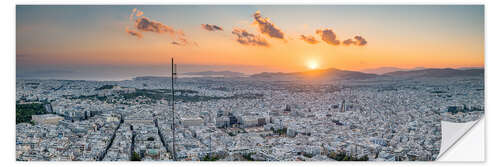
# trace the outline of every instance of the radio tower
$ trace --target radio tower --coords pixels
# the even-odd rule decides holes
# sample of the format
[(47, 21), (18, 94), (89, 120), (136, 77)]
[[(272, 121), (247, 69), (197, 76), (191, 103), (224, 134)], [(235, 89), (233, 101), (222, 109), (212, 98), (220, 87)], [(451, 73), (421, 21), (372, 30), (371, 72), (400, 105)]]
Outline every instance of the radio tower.
[(175, 99), (174, 93), (175, 95), (174, 88), (174, 82), (176, 74), (176, 64), (174, 64), (174, 61), (172, 57), (171, 62), (172, 62), (171, 66), (172, 70), (171, 77), (171, 83), (172, 107), (172, 143), (172, 148), (173, 158), (175, 162), (177, 160), (176, 156), (175, 141), (175, 113), (174, 109)]

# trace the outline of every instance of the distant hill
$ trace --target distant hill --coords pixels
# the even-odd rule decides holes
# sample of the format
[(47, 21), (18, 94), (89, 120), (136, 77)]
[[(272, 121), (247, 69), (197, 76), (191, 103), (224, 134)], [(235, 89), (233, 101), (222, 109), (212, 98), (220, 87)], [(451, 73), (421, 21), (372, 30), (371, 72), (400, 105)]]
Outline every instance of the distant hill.
[(187, 72), (182, 74), (184, 75), (188, 75), (209, 76), (217, 76), (232, 77), (236, 77), (243, 76), (244, 74), (239, 72), (227, 71), (203, 71), (201, 72)]
[(463, 67), (459, 68), (455, 68), (459, 70), (464, 70), (477, 69), (484, 69), (484, 67)]
[(365, 79), (377, 77), (379, 75), (373, 74), (369, 74), (360, 72), (352, 71), (341, 70), (333, 68), (326, 69), (312, 70), (303, 72), (285, 73), (278, 72), (276, 73), (270, 73), (266, 72), (252, 75), (249, 77), (257, 79), (274, 80), (317, 80), (326, 81), (337, 80), (360, 79)]
[(447, 68), (443, 69), (428, 69), (409, 71), (400, 71), (392, 72), (384, 74), (384, 76), (399, 77), (454, 77), (475, 76), (483, 76), (484, 74), (484, 69), (463, 69), (465, 70), (458, 69)]
[[(435, 68), (415, 70), (409, 70), (390, 72), (380, 75), (354, 71), (343, 70), (332, 68), (327, 69), (312, 70), (301, 72), (284, 73), (282, 72), (264, 72), (248, 76), (251, 79), (277, 81), (295, 81), (299, 80), (308, 81), (326, 81), (345, 80), (368, 79), (380, 77), (383, 78), (391, 77), (400, 78), (436, 77), (456, 77), (479, 76), (484, 76), (484, 68), (477, 68), (455, 69), (449, 68), (439, 69)], [(203, 71), (201, 72), (191, 72), (183, 73), (183, 75), (202, 76), (209, 77), (213, 76), (234, 77), (246, 76), (242, 73), (229, 71)], [(135, 77), (134, 80), (157, 80), (170, 79), (170, 77), (156, 76), (141, 76), (139, 77)]]
[(421, 67), (417, 67), (409, 69), (404, 68), (390, 67), (380, 67), (378, 68), (366, 69), (359, 71), (361, 72), (373, 74), (379, 74), (379, 75), (392, 72), (401, 71), (405, 71), (422, 70), (427, 68)]
[(136, 77), (135, 77), (132, 79), (138, 81), (143, 80), (161, 80), (170, 79), (170, 76), (138, 76)]

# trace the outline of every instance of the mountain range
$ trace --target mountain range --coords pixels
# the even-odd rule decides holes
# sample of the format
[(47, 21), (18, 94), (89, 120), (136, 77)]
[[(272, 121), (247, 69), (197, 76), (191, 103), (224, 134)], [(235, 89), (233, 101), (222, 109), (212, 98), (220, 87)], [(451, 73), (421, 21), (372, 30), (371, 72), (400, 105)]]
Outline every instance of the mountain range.
[(484, 76), (484, 69), (480, 68), (464, 69), (455, 69), (449, 68), (439, 69), (435, 68), (411, 70), (407, 70), (390, 72), (382, 74), (373, 74), (355, 71), (340, 70), (340, 69), (331, 68), (327, 69), (312, 70), (303, 72), (285, 73), (267, 73), (267, 72), (251, 75), (250, 77), (258, 79), (271, 80), (317, 80), (325, 81), (338, 80), (363, 79), (368, 79), (378, 77), (408, 78), (431, 77), (459, 77), (480, 76)]
[(379, 75), (391, 72), (402, 71), (407, 71), (422, 70), (427, 68), (421, 67), (410, 68), (406, 68), (388, 67), (380, 67), (378, 68), (374, 68), (361, 70), (360, 72), (375, 74), (377, 74)]
[(353, 79), (365, 79), (377, 77), (379, 75), (365, 73), (354, 71), (341, 70), (333, 68), (328, 69), (324, 69), (312, 70), (303, 72), (283, 73), (280, 72), (276, 73), (270, 73), (266, 72), (252, 75), (250, 77), (258, 79), (273, 80), (330, 80)]
[(243, 76), (244, 74), (239, 72), (227, 71), (202, 71), (200, 72), (187, 72), (182, 74), (185, 75), (191, 75), (196, 76), (194, 75), (201, 76), (215, 76), (232, 77), (236, 77)]
[[(313, 81), (322, 81), (345, 80), (379, 78), (410, 78), (433, 77), (437, 77), (441, 78), (448, 77), (461, 77), (480, 76), (484, 76), (484, 68), (460, 68), (456, 69), (448, 68), (415, 68), (414, 70), (404, 69), (400, 71), (390, 71), (398, 68), (384, 68), (390, 72), (380, 74), (376, 74), (363, 72), (344, 70), (333, 68), (312, 70), (300, 72), (282, 73), (284, 72), (264, 72), (247, 76), (250, 78), (260, 80), (283, 81), (292, 81), (296, 80)], [(213, 77), (211, 76), (226, 77), (241, 77), (246, 75), (240, 72), (224, 71), (202, 71), (200, 72), (191, 72), (183, 73), (183, 75), (200, 76)], [(144, 76), (133, 78), (136, 80), (141, 80), (167, 78), (165, 77)]]
[(476, 76), (484, 76), (484, 69), (458, 69), (447, 68), (443, 69), (428, 69), (409, 71), (399, 71), (387, 73), (383, 74), (383, 75), (387, 76), (396, 77), (455, 77)]

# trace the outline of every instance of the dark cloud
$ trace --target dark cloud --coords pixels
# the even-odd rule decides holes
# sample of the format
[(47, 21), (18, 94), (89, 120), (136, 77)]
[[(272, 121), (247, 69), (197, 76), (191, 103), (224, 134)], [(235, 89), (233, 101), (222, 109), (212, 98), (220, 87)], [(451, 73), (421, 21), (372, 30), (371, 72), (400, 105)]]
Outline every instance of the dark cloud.
[(141, 11), (136, 8), (135, 8), (131, 11), (133, 12), (129, 15), (129, 19), (131, 20), (135, 17), (134, 16), (138, 17), (143, 15), (144, 14), (143, 11)]
[(270, 46), (268, 42), (263, 38), (257, 35), (252, 34), (243, 29), (235, 28), (234, 28), (232, 32), (232, 34), (236, 35), (237, 39), (236, 39), (240, 44), (254, 46), (261, 46), (268, 47)]
[(355, 41), (349, 38), (349, 39), (343, 41), (343, 44), (348, 46), (349, 45), (356, 43), (355, 42)]
[(161, 23), (150, 19), (146, 17), (140, 17), (142, 18), (138, 18), (135, 22), (135, 26), (138, 30), (150, 32), (160, 33), (167, 33), (171, 35), (183, 35), (183, 33), (179, 34), (176, 30), (169, 26), (165, 25)]
[(336, 34), (330, 29), (326, 29), (322, 30), (318, 29), (317, 31), (316, 29), (316, 34), (320, 35), (322, 40), (331, 45), (339, 45), (340, 43), (340, 41), (336, 39)]
[(137, 37), (139, 39), (141, 39), (143, 37), (142, 33), (139, 32), (134, 30), (129, 30), (129, 29), (127, 26), (125, 30), (129, 35)]
[(137, 16), (142, 16), (144, 14), (143, 11), (137, 10), (137, 11), (135, 16), (139, 17)]
[(263, 18), (261, 15), (260, 11), (258, 11), (252, 16), (254, 16), (255, 22), (258, 26), (261, 33), (267, 35), (272, 38), (284, 39), (284, 33), (275, 25), (272, 22), (271, 23), (269, 18)]
[(360, 36), (355, 36), (354, 39), (349, 38), (349, 39), (343, 41), (343, 44), (348, 46), (352, 44), (353, 45), (359, 46), (363, 46), (367, 44), (367, 43), (366, 39)]
[(129, 19), (132, 20), (137, 10), (137, 8), (135, 8), (131, 11), (133, 12), (129, 15)]
[(224, 30), (220, 27), (216, 25), (205, 24), (201, 24), (202, 28), (209, 31), (215, 31), (220, 30), (218, 31), (222, 31)]
[(184, 46), (191, 45), (197, 46), (199, 45), (195, 42), (190, 41), (185, 38), (180, 38), (175, 41), (171, 42), (171, 44), (180, 46)]
[(175, 41), (171, 43), (173, 44), (186, 46), (184, 45), (193, 45), (197, 46), (197, 43), (193, 41), (190, 41), (182, 30), (177, 30), (173, 28), (158, 21), (152, 20), (147, 17), (143, 16), (143, 12), (135, 8), (134, 8), (129, 16), (131, 20), (136, 17), (140, 17), (135, 20), (134, 27), (137, 30), (131, 30), (127, 28), (129, 27), (126, 28), (126, 32), (130, 35), (138, 37), (139, 39), (143, 37), (142, 32), (151, 32), (161, 34), (168, 34)]
[(316, 44), (320, 42), (313, 37), (315, 36), (308, 36), (302, 35), (301, 34), (300, 39), (305, 41), (306, 42), (310, 44)]
[(359, 36), (355, 36), (354, 39), (356, 39), (356, 44), (359, 46), (363, 46), (367, 44), (366, 38), (365, 40), (363, 37)]

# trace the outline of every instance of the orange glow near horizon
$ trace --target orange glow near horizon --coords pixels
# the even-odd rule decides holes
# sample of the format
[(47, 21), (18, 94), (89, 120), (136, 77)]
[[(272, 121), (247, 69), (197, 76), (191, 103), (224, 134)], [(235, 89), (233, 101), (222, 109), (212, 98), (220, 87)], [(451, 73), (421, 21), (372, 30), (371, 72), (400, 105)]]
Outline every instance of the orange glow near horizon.
[[(85, 47), (75, 50), (60, 50), (56, 53), (50, 51), (41, 54), (51, 55), (52, 59), (41, 58), (36, 62), (45, 62), (55, 64), (103, 64), (126, 65), (156, 65), (169, 64), (169, 58), (174, 57), (179, 64), (220, 65), (233, 65), (269, 67), (284, 72), (293, 72), (317, 69), (335, 68), (346, 70), (360, 70), (372, 68), (385, 67), (412, 68), (416, 67), (439, 68), (478, 67), (484, 67), (484, 49), (475, 47), (468, 49), (450, 49), (454, 48), (463, 48), (462, 44), (451, 45), (449, 50), (440, 50), (440, 46), (435, 46), (422, 44), (410, 49), (404, 49), (409, 47), (400, 45), (401, 48), (380, 45), (375, 38), (370, 46), (358, 47), (331, 46), (326, 44), (319, 44), (310, 46), (304, 45), (301, 41), (295, 40), (284, 43), (280, 41), (272, 41), (272, 46), (267, 48), (243, 46), (236, 43), (231, 39), (219, 39), (220, 42), (200, 41), (199, 47), (189, 48), (168, 45), (168, 41), (151, 43), (143, 39), (144, 44), (135, 45), (122, 41), (100, 41), (99, 45), (109, 46), (114, 48), (97, 48)], [(140, 43), (138, 41), (132, 41), (132, 44)]]
[(318, 62), (317, 62), (314, 60), (309, 60), (308, 64), (307, 62), (307, 67), (312, 70), (317, 69), (319, 66)]

